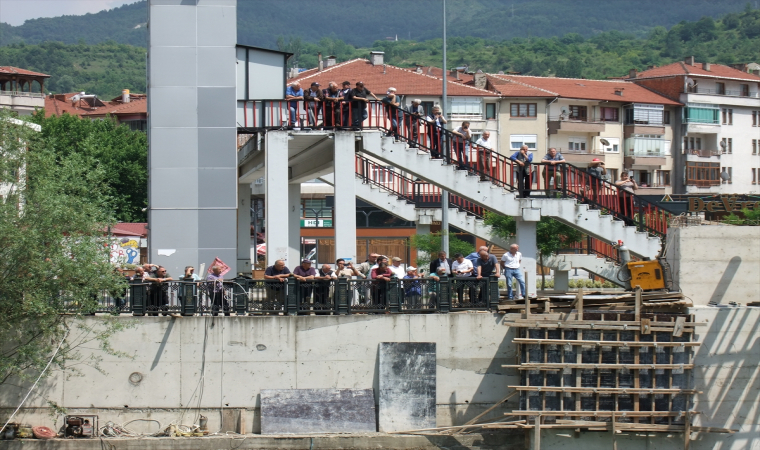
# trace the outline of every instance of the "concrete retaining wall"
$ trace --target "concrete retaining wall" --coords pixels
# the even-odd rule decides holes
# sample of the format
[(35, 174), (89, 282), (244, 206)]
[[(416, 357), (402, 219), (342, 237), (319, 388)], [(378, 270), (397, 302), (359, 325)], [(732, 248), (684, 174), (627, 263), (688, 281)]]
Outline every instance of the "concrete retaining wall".
[(671, 265), (676, 289), (680, 288), (685, 295), (693, 300), (695, 305), (705, 305), (711, 302), (718, 304), (726, 304), (733, 302), (744, 304), (753, 301), (760, 301), (760, 226), (714, 226), (681, 227), (668, 230), (667, 258)]
[[(139, 326), (121, 333), (114, 342), (115, 349), (134, 355), (133, 360), (92, 353), (103, 358), (100, 364), (105, 374), (81, 365), (82, 376), (67, 377), (58, 371), (42, 382), (15, 421), (59, 427), (63, 417), (51, 418), (46, 400), (51, 400), (73, 412), (100, 414), (101, 424), (109, 420), (120, 423), (139, 418), (156, 419), (165, 425), (171, 422), (193, 423), (199, 402), (198, 395), (205, 352), (205, 377), (200, 405), (212, 431), (219, 429), (222, 414), (234, 419), (241, 410), (246, 432), (259, 432), (260, 389), (328, 388), (378, 388), (378, 343), (396, 341), (437, 343), (437, 426), (462, 424), (506, 395), (510, 384), (518, 384), (517, 371), (500, 366), (515, 363), (514, 330), (504, 327), (498, 314), (464, 313), (458, 314), (271, 317), (227, 317), (139, 318)], [(760, 308), (697, 307), (692, 310), (698, 320), (709, 324), (698, 329), (698, 339), (702, 344), (696, 352), (693, 386), (700, 390), (693, 409), (703, 413), (694, 420), (696, 425), (734, 428), (739, 431), (733, 435), (694, 433), (691, 449), (760, 449)], [(612, 447), (609, 433), (584, 432), (576, 436), (569, 430), (543, 430), (542, 448)], [(662, 434), (620, 436), (621, 442), (629, 441), (638, 448), (683, 448), (683, 436)], [(25, 395), (28, 385), (21, 388), (5, 385), (0, 391), (0, 419), (5, 419)], [(139, 431), (158, 431), (156, 423), (136, 422), (129, 427)], [(494, 413), (493, 418), (517, 408), (516, 397)], [(129, 381), (131, 373), (140, 373), (143, 379), (136, 383)], [(88, 322), (102, 320), (93, 316)]]

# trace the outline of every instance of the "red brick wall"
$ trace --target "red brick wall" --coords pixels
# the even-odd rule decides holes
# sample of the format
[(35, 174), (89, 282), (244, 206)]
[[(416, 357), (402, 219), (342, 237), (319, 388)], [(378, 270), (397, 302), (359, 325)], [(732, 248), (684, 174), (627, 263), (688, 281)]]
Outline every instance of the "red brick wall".
[(648, 79), (634, 80), (635, 83), (676, 101), (680, 101), (679, 97), (683, 91), (684, 81), (682, 76), (652, 79)]

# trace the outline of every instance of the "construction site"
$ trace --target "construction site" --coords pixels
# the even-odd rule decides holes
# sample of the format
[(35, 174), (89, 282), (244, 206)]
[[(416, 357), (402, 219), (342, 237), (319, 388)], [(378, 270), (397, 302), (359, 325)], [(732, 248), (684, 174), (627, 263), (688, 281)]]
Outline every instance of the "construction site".
[[(150, 257), (177, 273), (187, 260), (236, 260), (238, 272), (249, 272), (251, 188), (263, 191), (268, 222), (266, 263), (301, 261), (298, 201), (304, 180), (325, 179), (335, 187), (335, 254), (357, 262), (356, 198), (417, 222), (417, 233), (430, 232), (430, 224), (444, 212), (413, 201), (411, 194), (423, 191), (429, 204), (450, 196), (452, 223), (506, 249), (510, 243), (494, 235), (473, 211), (486, 210), (515, 218), (527, 288), (523, 300), (509, 300), (495, 277), (464, 283), (426, 280), (419, 288), (394, 279), (378, 301), (374, 281), (337, 279), (327, 286), (290, 281), (273, 289), (271, 280), (238, 280), (224, 285), (232, 302), (227, 316), (210, 316), (200, 303), (211, 291), (177, 285), (165, 315), (159, 316), (134, 286), (122, 311), (105, 309), (81, 320), (90, 329), (107, 320), (137, 322), (113, 341), (117, 356), (98, 348), (83, 348), (83, 357), (98, 361), (97, 368), (82, 365), (78, 374), (53, 372), (31, 390), (31, 382), (4, 387), (0, 395), (0, 419), (13, 421), (15, 437), (43, 424), (60, 438), (8, 440), (1, 447), (10, 449), (425, 448), (540, 449), (760, 449), (760, 227), (707, 225), (679, 220), (662, 208), (568, 164), (537, 167), (531, 196), (520, 195), (515, 161), (471, 144), (480, 164), (462, 171), (458, 154), (441, 150), (442, 145), (456, 148), (458, 136), (399, 111), (395, 130), (382, 104), (366, 102), (358, 126), (294, 127), (292, 113), (308, 114), (309, 105), (284, 101), (287, 53), (236, 45), (235, 0), (193, 1), (151, 0), (149, 64)], [(581, 230), (605, 250), (595, 254), (555, 255), (544, 265), (554, 270), (554, 289), (538, 290), (536, 225), (545, 216)], [(579, 267), (620, 286), (610, 290), (569, 289), (566, 274)], [(303, 292), (323, 286), (326, 300), (303, 301)]]

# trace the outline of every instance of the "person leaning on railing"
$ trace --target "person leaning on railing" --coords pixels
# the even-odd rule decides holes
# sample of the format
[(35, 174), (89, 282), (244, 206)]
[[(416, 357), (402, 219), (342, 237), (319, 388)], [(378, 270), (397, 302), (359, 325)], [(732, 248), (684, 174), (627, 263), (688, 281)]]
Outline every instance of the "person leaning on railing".
[(518, 192), (519, 196), (525, 198), (530, 196), (531, 186), (531, 175), (533, 154), (528, 151), (527, 145), (522, 145), (519, 151), (516, 152), (510, 157), (518, 166), (516, 170), (518, 185)]
[(317, 122), (319, 115), (322, 111), (322, 107), (324, 99), (324, 95), (321, 89), (319, 89), (320, 84), (317, 82), (312, 82), (310, 89), (304, 91), (304, 105), (307, 110), (308, 125), (312, 127), (316, 127), (318, 126)]
[(467, 153), (469, 153), (470, 141), (471, 139), (470, 122), (466, 121), (462, 123), (462, 125), (451, 132), (456, 136), (452, 145), (455, 150), (459, 170), (469, 170)]
[(465, 258), (463, 254), (459, 253), (454, 255), (454, 261), (452, 265), (452, 273), (454, 276), (454, 282), (458, 296), (459, 305), (466, 303), (466, 299), (464, 297), (464, 291), (465, 285), (468, 285), (468, 292), (470, 301), (475, 300), (476, 290), (475, 286), (473, 282), (474, 267), (471, 261)]
[(267, 267), (264, 274), (264, 278), (266, 281), (266, 287), (267, 297), (269, 301), (276, 301), (284, 304), (285, 300), (284, 295), (285, 291), (284, 287), (287, 280), (292, 274), (285, 264), (285, 261), (280, 259), (275, 261), (274, 265)]
[(413, 99), (408, 110), (408, 115), (404, 125), (409, 131), (411, 140), (410, 144), (410, 148), (416, 148), (419, 144), (419, 135), (420, 121), (425, 117), (424, 109), (421, 105), (421, 99)]
[(324, 103), (323, 122), (325, 128), (333, 128), (341, 125), (341, 100), (343, 99), (343, 95), (337, 84), (333, 81), (328, 83), (328, 88), (322, 91)]
[(430, 273), (429, 277), (430, 281), (428, 286), (429, 298), (429, 302), (431, 306), (435, 307), (439, 301), (438, 297), (440, 294), (440, 280), (448, 278), (445, 267), (439, 266), (436, 272)]
[(215, 265), (211, 267), (211, 273), (208, 274), (206, 278), (207, 282), (207, 289), (212, 301), (212, 316), (217, 316), (221, 308), (225, 316), (229, 316), (230, 312), (229, 305), (227, 301), (224, 297), (223, 277), (221, 273), (222, 269), (219, 265)]
[(318, 280), (315, 295), (315, 302), (322, 304), (329, 304), (331, 283), (338, 278), (336, 272), (332, 270), (331, 266), (328, 264), (324, 264), (317, 272), (314, 280)]
[(620, 212), (624, 217), (624, 221), (627, 226), (634, 226), (635, 224), (631, 217), (633, 217), (634, 207), (633, 196), (634, 192), (638, 187), (637, 183), (631, 178), (629, 176), (627, 171), (623, 171), (620, 176), (622, 178), (614, 183), (618, 188), (618, 197)]
[(312, 266), (312, 261), (308, 259), (304, 258), (299, 266), (295, 267), (293, 271), (293, 275), (300, 283), (300, 297), (302, 302), (309, 303), (313, 290), (314, 283), (313, 282), (316, 276), (317, 272)]
[(289, 126), (293, 127), (300, 126), (298, 114), (299, 110), (299, 101), (304, 100), (304, 92), (300, 85), (300, 81), (294, 81), (291, 85), (286, 88), (285, 96), (285, 100), (288, 100), (289, 122)]
[(144, 281), (150, 282), (151, 284), (148, 295), (148, 304), (149, 314), (155, 316), (157, 315), (159, 310), (161, 310), (163, 315), (168, 315), (168, 282), (174, 279), (168, 274), (163, 266), (158, 266), (154, 274), (144, 278)]
[(344, 81), (340, 90), (340, 94), (342, 98), (341, 103), (341, 120), (338, 126), (345, 127), (350, 126), (350, 117), (349, 119), (350, 111), (349, 94), (351, 91), (351, 85), (350, 81)]
[(447, 121), (440, 107), (436, 105), (432, 109), (429, 115), (425, 119), (427, 123), (427, 133), (430, 151), (432, 158), (442, 158), (442, 150), (443, 128), (447, 123)]
[(490, 173), (490, 158), (491, 160), (490, 150), (492, 150), (492, 145), (490, 139), (490, 131), (483, 131), (481, 137), (476, 141), (477, 151), (477, 164), (478, 172), (480, 172), (480, 181), (487, 181), (485, 174)]
[(412, 266), (408, 266), (402, 282), (405, 301), (411, 304), (419, 304), (422, 294), (422, 289), (420, 281), (419, 282), (420, 277), (417, 273), (417, 269)]
[(373, 287), (372, 291), (373, 303), (377, 306), (382, 306), (386, 305), (387, 299), (388, 284), (391, 280), (393, 273), (388, 266), (388, 258), (384, 256), (380, 256), (378, 259), (378, 266), (372, 269), (370, 275), (373, 282)]
[(390, 87), (387, 91), (387, 95), (382, 100), (386, 115), (390, 121), (391, 125), (391, 131), (386, 135), (389, 137), (393, 137), (395, 140), (399, 140), (399, 133), (398, 129), (399, 121), (399, 104), (398, 97), (396, 94), (396, 88)]
[[(543, 158), (542, 163), (546, 165), (543, 169), (544, 170), (543, 177), (546, 189), (558, 189), (561, 185), (561, 168), (557, 167), (557, 165), (565, 162), (564, 157), (553, 147), (551, 147)], [(551, 186), (550, 185), (550, 179), (552, 179)]]
[(355, 88), (350, 91), (348, 95), (348, 100), (351, 101), (352, 113), (353, 113), (352, 126), (356, 128), (360, 128), (363, 126), (363, 122), (368, 118), (368, 113), (367, 106), (369, 102), (368, 97), (371, 96), (377, 101), (381, 100), (377, 96), (366, 88), (363, 82), (358, 81)]
[(598, 203), (599, 201), (599, 189), (602, 181), (607, 174), (604, 162), (597, 158), (593, 158), (589, 167), (587, 168), (587, 172), (590, 176), (585, 187), (586, 191), (585, 196), (591, 196), (594, 201)]

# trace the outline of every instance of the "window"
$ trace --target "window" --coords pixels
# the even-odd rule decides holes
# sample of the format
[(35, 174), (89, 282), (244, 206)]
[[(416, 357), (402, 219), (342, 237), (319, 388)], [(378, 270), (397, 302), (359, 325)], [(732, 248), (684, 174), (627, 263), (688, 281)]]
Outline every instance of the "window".
[(585, 152), (587, 147), (586, 146), (586, 138), (578, 137), (568, 137), (568, 151), (573, 152)]
[[(660, 157), (670, 155), (670, 141), (664, 140), (662, 135), (650, 135), (636, 134), (625, 140), (625, 156), (647, 156)], [(688, 141), (687, 137), (684, 142)]]
[(662, 123), (665, 124), (670, 124), (671, 122), (671, 111), (663, 111), (663, 119)]
[(686, 168), (686, 184), (701, 187), (715, 186), (720, 185), (720, 170), (719, 163), (713, 163), (691, 162), (687, 161)]
[(722, 124), (725, 125), (732, 125), (733, 120), (732, 118), (733, 114), (733, 110), (730, 108), (723, 108), (722, 111)]
[(732, 138), (723, 138), (721, 143), (722, 153), (725, 154), (732, 154)]
[(760, 111), (752, 111), (752, 126), (755, 127), (760, 126)]
[[(421, 102), (421, 107), (422, 107), (425, 114), (429, 114), (431, 113), (434, 106), (434, 102), (430, 101), (425, 101)], [(444, 115), (445, 114), (449, 113), (444, 111)]]
[(494, 103), (487, 103), (486, 106), (486, 119), (489, 120), (496, 119), (496, 104)]
[(732, 167), (722, 167), (721, 170), (721, 174), (725, 172), (729, 176), (724, 180), (722, 176), (721, 177), (721, 184), (732, 184)]
[(537, 135), (510, 135), (510, 146), (511, 150), (516, 151), (520, 149), (522, 145), (527, 145), (529, 149), (535, 151), (537, 147)]
[(670, 176), (671, 172), (668, 170), (657, 170), (656, 173), (656, 178), (655, 180), (656, 186), (670, 186)]
[(389, 173), (393, 172), (393, 166), (373, 166), (372, 173), (372, 179), (374, 182), (384, 184), (393, 182), (392, 178)]
[(483, 103), (481, 99), (476, 97), (456, 97), (451, 100), (451, 114), (466, 115), (474, 116), (476, 115), (482, 117), (483, 111), (482, 107)]
[(725, 83), (720, 82), (716, 82), (716, 94), (719, 95), (725, 95)]
[(712, 105), (700, 104), (690, 104), (684, 109), (684, 122), (691, 123), (719, 124), (719, 116), (720, 110)]
[(684, 150), (700, 150), (702, 149), (701, 144), (701, 138), (689, 137), (685, 137), (684, 140)]
[(600, 121), (607, 122), (619, 122), (619, 109), (611, 107), (600, 107)]
[(625, 108), (625, 125), (660, 125), (664, 123), (664, 105), (648, 104), (641, 104), (637, 103), (626, 107)]
[(619, 153), (619, 145), (620, 141), (619, 138), (604, 138), (609, 142), (610, 146), (604, 146), (602, 143), (602, 147), (605, 153)]
[(647, 187), (651, 186), (651, 173), (645, 170), (632, 170), (632, 178), (636, 181), (639, 186), (643, 187)]
[(322, 198), (317, 199), (302, 199), (302, 218), (309, 219), (323, 219), (332, 217), (332, 208), (328, 207), (326, 199)]
[(135, 120), (131, 121), (125, 121), (121, 123), (128, 125), (131, 131), (140, 131), (147, 132), (147, 120)]
[(572, 120), (587, 121), (587, 106), (570, 105), (569, 110), (569, 118)]
[(749, 85), (747, 84), (741, 84), (740, 87), (740, 95), (744, 97), (749, 97)]
[(757, 174), (760, 169), (753, 168), (751, 169), (752, 173), (752, 184), (757, 184)]
[(522, 117), (529, 118), (527, 117), (535, 118), (537, 115), (537, 103), (510, 103), (510, 113), (511, 117)]
[(614, 181), (619, 179), (618, 176), (618, 169), (607, 168), (607, 175), (603, 176), (603, 180), (604, 179), (608, 181)]
[(752, 154), (754, 155), (758, 154), (758, 152), (760, 145), (760, 140), (756, 139), (753, 139), (752, 142)]

